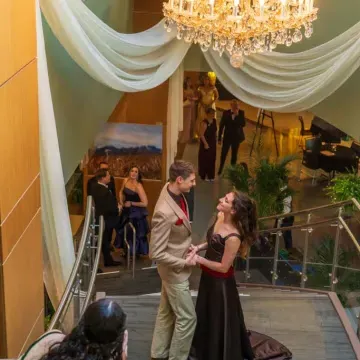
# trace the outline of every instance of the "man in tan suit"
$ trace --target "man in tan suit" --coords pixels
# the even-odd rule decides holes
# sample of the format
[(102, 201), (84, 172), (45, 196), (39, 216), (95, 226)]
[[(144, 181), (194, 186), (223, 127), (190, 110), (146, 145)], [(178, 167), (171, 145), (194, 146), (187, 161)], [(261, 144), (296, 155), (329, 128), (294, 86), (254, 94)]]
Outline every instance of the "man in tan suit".
[(184, 196), (195, 184), (195, 171), (192, 164), (184, 161), (177, 161), (171, 165), (169, 172), (170, 182), (166, 184), (161, 193), (155, 208), (152, 220), (152, 227), (150, 245), (150, 256), (157, 264), (159, 274), (162, 280), (162, 290), (160, 303), (154, 331), (151, 352), (151, 359), (187, 360), (189, 353), (196, 324), (196, 315), (190, 292), (188, 279), (191, 273), (191, 269), (195, 265), (194, 254), (188, 254), (191, 243), (191, 226), (189, 220), (189, 210)]

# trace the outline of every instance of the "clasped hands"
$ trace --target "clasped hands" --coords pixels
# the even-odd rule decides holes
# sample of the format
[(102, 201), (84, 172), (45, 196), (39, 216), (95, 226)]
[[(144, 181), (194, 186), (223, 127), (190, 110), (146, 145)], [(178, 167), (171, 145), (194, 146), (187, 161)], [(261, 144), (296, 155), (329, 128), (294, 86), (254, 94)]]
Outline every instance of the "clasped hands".
[(199, 262), (200, 256), (196, 255), (199, 251), (200, 250), (198, 246), (195, 246), (191, 244), (188, 250), (188, 253), (185, 260), (186, 260), (186, 265), (189, 266), (196, 266)]

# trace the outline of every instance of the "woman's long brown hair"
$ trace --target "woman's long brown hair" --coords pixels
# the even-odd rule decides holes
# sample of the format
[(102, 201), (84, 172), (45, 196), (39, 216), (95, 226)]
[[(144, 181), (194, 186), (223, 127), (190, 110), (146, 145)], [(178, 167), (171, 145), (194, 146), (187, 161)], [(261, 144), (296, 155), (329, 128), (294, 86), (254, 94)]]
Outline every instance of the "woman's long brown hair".
[(246, 258), (249, 249), (256, 240), (257, 232), (257, 210), (256, 203), (247, 195), (238, 191), (234, 191), (233, 208), (235, 212), (233, 215), (233, 222), (239, 232), (241, 236), (241, 244), (239, 249), (239, 253), (242, 258)]

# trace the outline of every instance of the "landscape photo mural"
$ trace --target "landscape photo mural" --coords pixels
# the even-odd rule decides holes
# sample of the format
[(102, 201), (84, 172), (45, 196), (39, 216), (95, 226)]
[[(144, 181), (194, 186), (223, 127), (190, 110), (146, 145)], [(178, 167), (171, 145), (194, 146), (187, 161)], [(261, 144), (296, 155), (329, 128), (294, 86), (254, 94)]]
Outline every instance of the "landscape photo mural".
[(88, 169), (89, 175), (93, 175), (98, 167), (101, 161), (108, 161), (111, 174), (115, 177), (126, 177), (131, 167), (135, 165), (139, 167), (144, 179), (161, 180), (162, 152), (162, 125), (149, 125), (121, 123), (107, 123), (95, 139), (93, 154), (88, 164)]

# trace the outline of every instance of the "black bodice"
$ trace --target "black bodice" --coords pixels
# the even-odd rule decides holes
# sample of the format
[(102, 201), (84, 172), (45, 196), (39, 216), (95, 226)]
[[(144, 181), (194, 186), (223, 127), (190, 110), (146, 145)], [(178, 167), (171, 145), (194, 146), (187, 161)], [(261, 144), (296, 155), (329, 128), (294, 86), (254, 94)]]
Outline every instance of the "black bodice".
[(217, 262), (221, 262), (224, 252), (226, 240), (233, 236), (234, 236), (238, 237), (241, 241), (241, 239), (240, 235), (236, 233), (232, 233), (224, 237), (219, 234), (215, 233), (214, 234), (214, 230), (215, 224), (211, 227), (210, 227), (207, 233), (207, 238), (208, 248), (205, 255), (205, 258), (209, 260)]
[(140, 202), (140, 198), (138, 193), (126, 187), (124, 187), (123, 192), (125, 199), (125, 203), (126, 201), (135, 202)]

